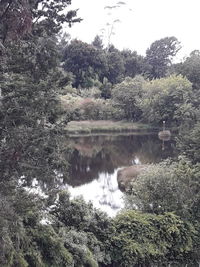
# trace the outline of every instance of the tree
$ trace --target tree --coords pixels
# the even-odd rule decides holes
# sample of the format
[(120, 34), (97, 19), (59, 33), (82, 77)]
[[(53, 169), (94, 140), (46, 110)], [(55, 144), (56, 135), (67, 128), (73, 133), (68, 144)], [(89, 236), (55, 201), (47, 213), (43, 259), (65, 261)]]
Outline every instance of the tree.
[(140, 118), (141, 114), (141, 111), (138, 104), (139, 100), (142, 96), (142, 88), (144, 81), (144, 79), (140, 76), (136, 76), (136, 77), (132, 79), (128, 77), (121, 83), (115, 85), (112, 91), (112, 98), (119, 107), (124, 110), (126, 119), (136, 121)]
[(119, 50), (117, 49), (112, 45), (111, 45), (108, 50), (106, 54), (108, 66), (108, 70), (105, 76), (109, 79), (107, 80), (113, 84), (115, 84), (121, 82), (122, 78), (124, 75), (125, 68), (124, 67), (124, 63), (123, 59)]
[(192, 84), (185, 78), (179, 75), (179, 76), (172, 75), (166, 78), (157, 79), (152, 81), (146, 82), (143, 87), (143, 95), (139, 105), (143, 113), (144, 122), (145, 121), (158, 124), (165, 120), (168, 125), (180, 125), (185, 122), (191, 123), (189, 122), (195, 119), (195, 109), (192, 103)]
[(142, 73), (143, 69), (143, 62), (144, 60), (142, 56), (138, 55), (136, 51), (132, 52), (131, 50), (126, 49), (121, 51), (121, 54), (123, 58), (125, 71), (124, 74), (125, 77), (130, 77), (134, 78), (137, 75)]
[(199, 50), (195, 50), (191, 52), (189, 57), (187, 57), (185, 61), (181, 63), (175, 65), (175, 71), (180, 74), (187, 77), (190, 82), (192, 82), (194, 89), (199, 89), (200, 87), (200, 52)]
[(198, 121), (189, 132), (183, 130), (179, 135), (177, 138), (177, 146), (180, 152), (182, 153), (190, 159), (194, 164), (199, 163), (200, 163), (200, 124)]
[(32, 16), (29, 1), (25, 0), (19, 1), (14, 0), (12, 1), (6, 0), (0, 2), (0, 39), (3, 44), (9, 39), (14, 40), (21, 36), (30, 31), (32, 24)]
[(177, 53), (180, 49), (180, 42), (174, 37), (166, 37), (152, 43), (150, 47), (150, 48), (147, 49), (145, 59), (148, 66), (149, 64), (149, 69), (147, 72), (147, 74), (150, 79), (159, 78), (166, 76), (168, 67), (170, 66), (172, 59)]
[[(59, 128), (56, 124), (56, 110), (59, 104), (56, 93), (59, 89), (61, 74), (57, 69), (58, 57), (56, 48), (56, 36), (61, 26), (61, 22), (67, 22), (71, 23), (76, 13), (72, 12), (67, 15), (61, 14), (64, 8), (68, 6), (71, 1), (14, 1), (0, 1), (0, 36), (4, 52), (0, 55), (4, 62), (1, 72), (0, 134), (0, 181), (1, 185), (0, 192), (0, 218), (1, 234), (0, 245), (1, 251), (0, 266), (26, 266), (34, 264), (23, 255), (40, 255), (42, 249), (34, 250), (32, 245), (27, 253), (30, 243), (31, 235), (26, 233), (28, 213), (36, 208), (31, 209), (37, 202), (30, 194), (20, 187), (31, 186), (34, 178), (44, 187), (50, 189), (53, 180), (55, 180), (59, 173), (66, 173), (66, 161), (59, 145), (62, 140)], [(70, 256), (63, 246), (58, 247), (58, 255), (60, 252), (60, 260), (65, 259), (65, 265), (70, 262)], [(38, 206), (34, 215), (41, 228), (40, 219), (35, 214), (40, 211), (43, 216), (42, 209)], [(35, 265), (44, 266), (45, 261), (36, 261)], [(53, 260), (50, 264), (56, 266), (57, 262)], [(48, 256), (56, 259), (55, 255)], [(29, 205), (24, 209), (28, 201)], [(56, 238), (52, 230), (51, 234)]]
[(80, 18), (76, 18), (77, 10), (63, 13), (62, 11), (72, 2), (69, 0), (66, 1), (62, 0), (57, 1), (37, 0), (24, 0), (20, 1), (12, 0), (5, 0), (0, 2), (0, 39), (3, 43), (8, 40), (15, 40), (19, 37), (21, 37), (25, 34), (33, 30), (33, 33), (41, 34), (45, 29), (46, 35), (51, 35), (59, 32), (63, 23), (66, 22), (71, 26), (74, 22), (79, 22), (82, 20)]
[(92, 45), (96, 47), (98, 49), (103, 49), (103, 42), (99, 35), (96, 35), (92, 43)]
[[(85, 265), (88, 266), (92, 266), (96, 267), (98, 263), (106, 266), (106, 265), (111, 263), (111, 255), (110, 257), (111, 248), (110, 239), (113, 233), (114, 228), (110, 219), (106, 214), (98, 210), (94, 209), (91, 203), (85, 203), (81, 197), (71, 200), (70, 199), (70, 195), (64, 191), (59, 193), (59, 200), (51, 212), (55, 219), (55, 228), (62, 223), (66, 227), (66, 231), (64, 235), (66, 247), (72, 252), (75, 257), (76, 266), (81, 263), (81, 264), (90, 256), (90, 260), (95, 259), (97, 264), (91, 265)], [(85, 255), (90, 251), (90, 255)], [(84, 260), (80, 263), (80, 258)], [(83, 246), (86, 249), (83, 252)], [(82, 244), (80, 248), (79, 244)]]
[(76, 87), (88, 88), (94, 86), (97, 81), (103, 81), (107, 68), (107, 66), (105, 54), (102, 50), (98, 49), (92, 45), (83, 42), (78, 40), (73, 40), (65, 49), (63, 60), (63, 66), (65, 70), (73, 73), (75, 77), (75, 81), (73, 85)]

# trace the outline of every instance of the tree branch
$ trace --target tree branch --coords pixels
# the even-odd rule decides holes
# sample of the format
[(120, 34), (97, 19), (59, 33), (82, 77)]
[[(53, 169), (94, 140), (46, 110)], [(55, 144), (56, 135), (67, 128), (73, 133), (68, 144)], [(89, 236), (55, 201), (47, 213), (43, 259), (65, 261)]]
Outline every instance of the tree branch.
[(13, 0), (10, 0), (7, 7), (3, 13), (0, 18), (0, 20), (2, 20), (8, 11), (10, 7), (13, 2)]

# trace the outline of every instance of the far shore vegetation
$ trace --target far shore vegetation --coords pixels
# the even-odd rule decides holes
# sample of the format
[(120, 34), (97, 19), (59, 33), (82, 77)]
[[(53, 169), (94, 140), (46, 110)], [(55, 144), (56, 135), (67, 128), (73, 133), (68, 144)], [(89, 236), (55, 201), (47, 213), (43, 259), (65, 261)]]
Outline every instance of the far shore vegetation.
[(129, 133), (127, 132), (136, 133), (145, 132), (147, 131), (152, 132), (159, 128), (157, 128), (146, 124), (134, 122), (121, 121), (101, 120), (88, 120), (86, 121), (73, 121), (69, 122), (65, 128), (66, 133), (70, 135), (75, 134), (82, 134), (113, 133)]

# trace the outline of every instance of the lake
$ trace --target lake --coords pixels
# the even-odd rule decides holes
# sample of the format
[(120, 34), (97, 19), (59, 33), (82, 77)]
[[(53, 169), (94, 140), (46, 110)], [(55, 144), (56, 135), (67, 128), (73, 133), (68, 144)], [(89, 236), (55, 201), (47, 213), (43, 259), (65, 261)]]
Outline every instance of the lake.
[(70, 155), (68, 160), (70, 164), (69, 173), (69, 179), (63, 187), (68, 189), (72, 197), (82, 195), (85, 200), (93, 203), (94, 207), (99, 208), (111, 216), (115, 216), (118, 211), (122, 209), (124, 205), (123, 198), (123, 192), (119, 191), (117, 180), (117, 172), (121, 168), (137, 164), (146, 164), (157, 163), (164, 159), (175, 156), (175, 144), (173, 139), (165, 142), (159, 139), (157, 133), (132, 134), (117, 134), (71, 137), (68, 141), (68, 148), (70, 148)]
[(117, 175), (118, 170), (132, 165), (157, 163), (166, 158), (175, 156), (175, 143), (173, 139), (166, 141), (159, 140), (157, 133), (147, 133), (118, 134), (105, 134), (89, 136), (75, 136), (67, 137), (62, 149), (66, 150), (66, 160), (69, 164), (68, 174), (64, 175), (55, 171), (56, 177), (54, 180), (45, 181), (34, 178), (29, 180), (22, 175), (18, 185), (22, 185), (30, 192), (38, 194), (42, 197), (50, 199), (52, 204), (56, 201), (56, 196), (58, 191), (67, 189), (70, 193), (72, 197), (82, 196), (87, 201), (91, 201), (95, 207), (104, 211), (110, 216), (115, 216), (124, 206), (123, 195), (125, 194), (118, 188)]

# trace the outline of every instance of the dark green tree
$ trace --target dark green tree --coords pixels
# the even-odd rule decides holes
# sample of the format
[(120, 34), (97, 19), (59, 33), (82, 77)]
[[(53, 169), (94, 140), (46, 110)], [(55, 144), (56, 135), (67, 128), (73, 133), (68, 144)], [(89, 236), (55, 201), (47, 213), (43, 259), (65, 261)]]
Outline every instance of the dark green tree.
[(200, 52), (199, 50), (195, 50), (191, 52), (189, 57), (187, 57), (185, 61), (181, 63), (175, 65), (175, 71), (180, 74), (187, 77), (190, 82), (192, 82), (194, 89), (199, 89), (200, 87)]
[(193, 163), (200, 163), (200, 124), (198, 121), (189, 132), (184, 130), (181, 132), (177, 138), (177, 145), (179, 149), (179, 151), (189, 158)]
[(133, 78), (137, 75), (142, 73), (143, 71), (143, 62), (144, 60), (142, 56), (138, 55), (136, 51), (132, 52), (131, 50), (126, 49), (121, 52), (122, 58), (123, 56), (124, 66), (125, 70), (124, 75), (126, 77), (128, 76)]
[(75, 77), (75, 81), (73, 85), (76, 87), (88, 88), (94, 86), (96, 81), (102, 81), (106, 73), (107, 67), (106, 57), (104, 52), (102, 50), (98, 49), (92, 45), (83, 42), (78, 40), (73, 40), (66, 48), (64, 53), (63, 62), (63, 66), (65, 70), (73, 73)]
[(109, 79), (107, 80), (113, 84), (115, 84), (121, 82), (121, 81), (124, 76), (124, 71), (125, 71), (123, 58), (119, 50), (117, 49), (112, 45), (111, 45), (107, 51), (106, 55), (107, 59), (108, 69), (106, 76)]
[(173, 58), (181, 48), (180, 43), (177, 39), (176, 37), (166, 37), (152, 43), (150, 47), (150, 48), (147, 49), (146, 54), (145, 60), (148, 67), (147, 74), (150, 79), (159, 78), (166, 76), (168, 68), (171, 64), (171, 62)]
[[(0, 242), (1, 252), (0, 265), (5, 266), (44, 266), (46, 259), (42, 263), (38, 261), (35, 265), (24, 256), (28, 247), (35, 249), (29, 245), (35, 242), (34, 237), (30, 243), (30, 234), (26, 234), (26, 212), (33, 212), (37, 219), (36, 213), (44, 214), (40, 207), (34, 208), (36, 201), (30, 194), (20, 187), (31, 186), (34, 178), (45, 188), (50, 189), (52, 182), (58, 177), (58, 173), (66, 173), (66, 161), (60, 146), (61, 139), (59, 135), (59, 127), (55, 125), (56, 111), (59, 106), (56, 93), (59, 89), (62, 76), (57, 67), (58, 55), (56, 48), (56, 35), (59, 31), (63, 22), (71, 24), (76, 12), (71, 12), (63, 15), (62, 12), (72, 1), (12, 1), (0, 1), (0, 33), (2, 52), (0, 56), (3, 63), (1, 67), (0, 132), (0, 181), (1, 185), (0, 192), (0, 204), (1, 220), (0, 224), (1, 237)], [(55, 266), (60, 263), (50, 259), (52, 255), (47, 255), (49, 264)], [(30, 253), (38, 255), (43, 252), (39, 249)], [(60, 257), (57, 261), (62, 260), (61, 252)], [(59, 247), (62, 252), (64, 247)], [(28, 208), (24, 209), (28, 202)]]

